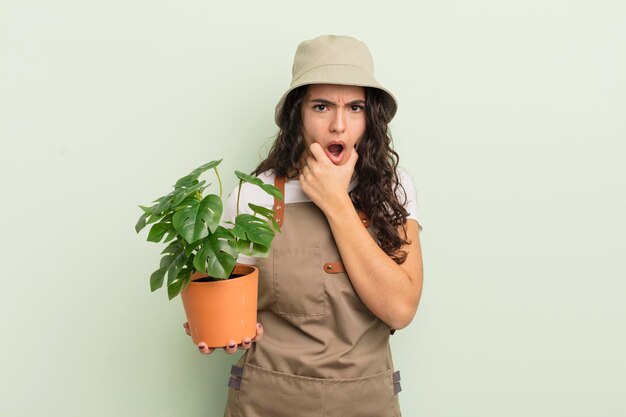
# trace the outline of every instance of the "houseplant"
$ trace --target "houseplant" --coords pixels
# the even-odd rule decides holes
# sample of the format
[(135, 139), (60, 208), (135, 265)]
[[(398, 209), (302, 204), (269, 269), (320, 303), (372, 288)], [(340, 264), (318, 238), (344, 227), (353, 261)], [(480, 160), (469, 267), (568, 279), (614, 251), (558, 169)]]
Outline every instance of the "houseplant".
[[(267, 257), (276, 231), (280, 231), (272, 210), (249, 203), (254, 215), (239, 213), (239, 200), (242, 184), (246, 182), (258, 186), (273, 197), (284, 200), (279, 188), (239, 171), (234, 174), (240, 179), (237, 200), (237, 215), (234, 222), (225, 222), (232, 227), (224, 227), (220, 225), (223, 210), (222, 199), (222, 185), (217, 166), (221, 163), (221, 159), (204, 164), (178, 180), (170, 193), (155, 200), (151, 206), (139, 206), (143, 212), (135, 227), (137, 234), (148, 225), (152, 225), (148, 233), (147, 241), (167, 243), (159, 268), (150, 276), (150, 287), (152, 292), (162, 287), (166, 279), (168, 296), (170, 300), (181, 294), (194, 344), (205, 341), (209, 347), (225, 346), (232, 338), (239, 344), (246, 336), (252, 338), (256, 333), (256, 315), (258, 279), (257, 267), (236, 263), (239, 254), (257, 257)], [(199, 177), (212, 168), (215, 172), (219, 185), (219, 194), (202, 194), (211, 184)]]

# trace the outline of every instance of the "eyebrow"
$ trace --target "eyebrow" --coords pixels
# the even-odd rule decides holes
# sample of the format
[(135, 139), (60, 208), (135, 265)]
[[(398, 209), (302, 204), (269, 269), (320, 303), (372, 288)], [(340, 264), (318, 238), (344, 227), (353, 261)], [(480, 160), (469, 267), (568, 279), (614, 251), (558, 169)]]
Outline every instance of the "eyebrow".
[[(317, 98), (309, 100), (311, 102), (323, 104), (328, 105), (335, 105), (337, 104), (333, 102), (325, 99), (320, 98)], [(348, 106), (357, 105), (365, 105), (365, 100), (359, 99), (348, 102), (346, 105)]]

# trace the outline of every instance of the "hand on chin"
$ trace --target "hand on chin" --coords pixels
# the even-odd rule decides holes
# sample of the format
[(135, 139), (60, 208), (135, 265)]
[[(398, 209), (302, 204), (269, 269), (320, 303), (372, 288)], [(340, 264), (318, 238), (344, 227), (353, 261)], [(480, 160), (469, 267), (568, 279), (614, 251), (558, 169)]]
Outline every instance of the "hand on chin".
[(347, 149), (344, 149), (336, 160), (336, 162), (331, 160), (327, 153), (318, 142), (314, 142), (309, 146), (310, 154), (306, 160), (306, 164), (299, 178), (304, 193), (321, 209), (325, 212), (335, 205), (349, 200), (348, 189), (354, 170), (358, 156), (355, 148), (351, 148), (348, 157), (345, 156)]

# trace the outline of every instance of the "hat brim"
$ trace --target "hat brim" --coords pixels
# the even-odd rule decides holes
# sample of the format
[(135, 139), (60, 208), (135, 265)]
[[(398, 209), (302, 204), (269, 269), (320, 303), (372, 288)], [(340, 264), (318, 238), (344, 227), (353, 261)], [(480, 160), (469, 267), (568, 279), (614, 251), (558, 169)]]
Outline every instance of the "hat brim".
[(335, 65), (324, 65), (312, 68), (295, 78), (289, 88), (280, 99), (275, 110), (275, 121), (278, 127), (284, 103), (289, 93), (295, 89), (304, 85), (319, 84), (347, 85), (376, 88), (383, 92), (385, 97), (385, 117), (387, 124), (391, 121), (397, 110), (397, 101), (393, 94), (374, 79), (371, 74), (359, 67), (350, 65)]

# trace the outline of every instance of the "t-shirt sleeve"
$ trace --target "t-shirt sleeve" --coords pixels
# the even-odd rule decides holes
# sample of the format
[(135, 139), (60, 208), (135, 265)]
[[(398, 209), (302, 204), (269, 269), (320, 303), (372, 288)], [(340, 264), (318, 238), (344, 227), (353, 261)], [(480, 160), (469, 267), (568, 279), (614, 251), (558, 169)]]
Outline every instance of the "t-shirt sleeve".
[[(402, 169), (398, 168), (398, 175), (400, 184), (402, 185), (406, 193), (406, 201), (404, 206), (408, 213), (407, 220), (410, 219), (417, 220), (419, 232), (423, 230), (421, 216), (418, 210), (417, 201), (416, 190), (412, 179), (408, 173)], [(400, 202), (404, 202), (404, 194), (400, 188), (398, 188), (397, 195)]]

